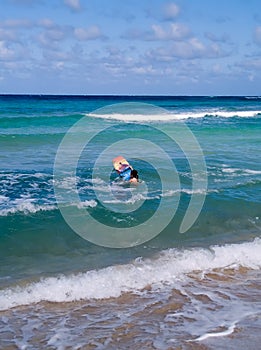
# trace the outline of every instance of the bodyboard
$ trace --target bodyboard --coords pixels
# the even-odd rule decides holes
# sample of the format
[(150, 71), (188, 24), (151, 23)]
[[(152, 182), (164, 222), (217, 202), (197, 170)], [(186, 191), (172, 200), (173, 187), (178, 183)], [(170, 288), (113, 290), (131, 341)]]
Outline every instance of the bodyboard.
[(130, 168), (132, 169), (131, 165), (129, 163), (124, 157), (120, 156), (119, 156), (115, 158), (114, 158), (112, 162), (113, 162), (114, 169), (119, 172), (123, 172), (125, 169)]

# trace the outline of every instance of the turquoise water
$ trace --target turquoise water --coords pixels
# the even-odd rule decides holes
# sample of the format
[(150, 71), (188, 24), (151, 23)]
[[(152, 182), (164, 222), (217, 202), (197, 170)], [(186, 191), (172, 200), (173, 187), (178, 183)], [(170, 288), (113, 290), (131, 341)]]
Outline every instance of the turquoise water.
[[(163, 282), (162, 293), (166, 292), (166, 284), (173, 287), (194, 270), (204, 272), (214, 269), (246, 267), (252, 273), (260, 269), (261, 193), (261, 169), (260, 162), (261, 136), (261, 99), (257, 97), (188, 97), (60, 96), (0, 96), (0, 264), (0, 310), (9, 310), (13, 307), (28, 306), (26, 313), (32, 313), (31, 306), (46, 301), (58, 303), (119, 297), (126, 292), (138, 293), (148, 285), (157, 286)], [(136, 189), (121, 183), (112, 169), (112, 157), (121, 154), (138, 170), (141, 181)], [(179, 230), (193, 197), (197, 204), (198, 215), (185, 232)], [(86, 234), (87, 240), (77, 233), (64, 216), (63, 209)], [(61, 159), (57, 155), (65, 135), (72, 135), (72, 139)], [(125, 229), (139, 227), (137, 236), (124, 239)], [(256, 305), (246, 307), (246, 315), (255, 315)], [(110, 228), (120, 233), (116, 237), (108, 238)], [(220, 313), (216, 326), (222, 325), (223, 319)], [(201, 335), (193, 328), (192, 337)], [(156, 213), (154, 223), (148, 220)], [(96, 239), (106, 244), (95, 245)], [(193, 162), (201, 165), (191, 169)], [(103, 231), (98, 230), (102, 222)], [(237, 321), (231, 319), (230, 325)]]

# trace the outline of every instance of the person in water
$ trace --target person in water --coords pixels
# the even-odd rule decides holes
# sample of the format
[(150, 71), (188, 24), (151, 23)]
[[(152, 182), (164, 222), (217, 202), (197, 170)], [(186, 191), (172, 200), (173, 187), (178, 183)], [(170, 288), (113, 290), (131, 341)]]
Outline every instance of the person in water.
[(129, 182), (132, 183), (138, 183), (138, 180), (139, 178), (137, 170), (133, 169), (132, 169), (130, 174), (130, 178)]
[(134, 169), (129, 165), (120, 163), (121, 167), (120, 170), (117, 171), (121, 179), (125, 180), (123, 181), (128, 181), (131, 183), (137, 183), (138, 181), (139, 176), (138, 175), (138, 171)]

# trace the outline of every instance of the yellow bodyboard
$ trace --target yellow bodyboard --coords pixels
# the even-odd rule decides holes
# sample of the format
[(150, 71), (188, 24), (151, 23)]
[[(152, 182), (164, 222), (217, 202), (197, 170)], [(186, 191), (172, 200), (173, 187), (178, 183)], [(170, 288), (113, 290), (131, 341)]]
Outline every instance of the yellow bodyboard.
[(127, 167), (131, 167), (129, 163), (124, 157), (120, 156), (117, 157), (112, 160), (113, 164), (115, 170), (120, 172), (127, 168)]

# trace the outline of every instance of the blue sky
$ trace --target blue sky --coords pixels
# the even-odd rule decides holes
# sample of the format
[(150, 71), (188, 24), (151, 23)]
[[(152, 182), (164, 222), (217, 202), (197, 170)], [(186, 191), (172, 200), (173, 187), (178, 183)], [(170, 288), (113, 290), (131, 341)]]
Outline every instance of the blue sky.
[(0, 0), (0, 93), (65, 94), (99, 94), (198, 95), (261, 95), (261, 9), (260, 0), (181, 0), (173, 1), (151, 0)]

